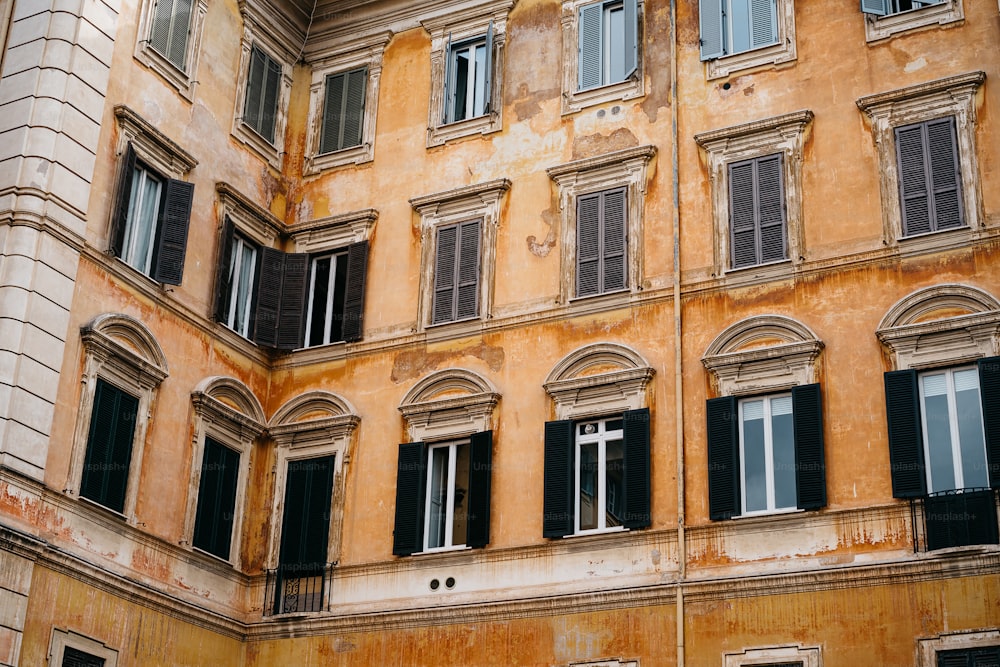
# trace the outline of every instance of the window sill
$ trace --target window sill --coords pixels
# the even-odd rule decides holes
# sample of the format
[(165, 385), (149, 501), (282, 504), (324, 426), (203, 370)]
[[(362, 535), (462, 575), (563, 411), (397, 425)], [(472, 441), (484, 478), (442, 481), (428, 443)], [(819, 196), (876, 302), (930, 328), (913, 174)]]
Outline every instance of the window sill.
[(478, 316), (475, 318), (430, 324), (425, 327), (425, 334), (428, 342), (440, 339), (448, 339), (482, 334), (483, 328), (483, 320)]
[(775, 516), (779, 516), (804, 513), (807, 510), (804, 510), (797, 508), (787, 508), (772, 510), (754, 512), (737, 515), (731, 517), (732, 520), (751, 519), (757, 519)]
[(269, 141), (240, 119), (238, 119), (235, 124), (233, 135), (236, 139), (248, 146), (273, 168), (277, 170), (281, 170), (281, 154), (279, 148)]
[(708, 81), (727, 77), (736, 72), (764, 66), (776, 66), (783, 63), (796, 60), (797, 56), (794, 37), (771, 45), (720, 57), (706, 61), (706, 77)]
[(131, 525), (133, 523), (126, 514), (112, 509), (96, 501), (81, 495), (76, 495), (77, 499), (82, 502), (85, 506), (98, 510), (103, 516), (119, 521), (123, 521)]
[(358, 145), (326, 153), (313, 155), (306, 158), (303, 168), (303, 176), (309, 176), (318, 174), (323, 171), (341, 166), (352, 164), (362, 164), (373, 160), (373, 145), (369, 143), (363, 143)]
[(954, 249), (968, 246), (974, 241), (976, 234), (974, 230), (968, 226), (902, 237), (897, 240), (899, 254), (905, 257), (925, 254), (929, 252), (934, 252)]
[(616, 533), (622, 533), (629, 532), (628, 528), (620, 526), (610, 528), (581, 531), (571, 534), (563, 536), (563, 539), (568, 539), (593, 536), (604, 535)]
[(637, 72), (626, 80), (619, 82), (589, 89), (563, 92), (562, 115), (572, 114), (580, 111), (585, 108), (612, 101), (625, 101), (645, 96), (642, 72)]
[(790, 259), (734, 269), (727, 269), (721, 277), (726, 287), (732, 287), (755, 284), (791, 278), (795, 269), (795, 263)]
[(491, 112), (484, 115), (440, 125), (433, 126), (428, 128), (427, 141), (427, 147), (429, 148), (441, 145), (453, 140), (478, 134), (485, 135), (499, 131), (501, 127), (500, 113)]
[(965, 19), (962, 0), (945, 0), (939, 4), (889, 15), (882, 17), (871, 15), (864, 15), (865, 23), (866, 42), (870, 44), (887, 39), (895, 35), (928, 26), (943, 25)]
[(432, 556), (436, 555), (460, 553), (473, 550), (473, 547), (465, 545), (460, 545), (458, 546), (444, 547), (425, 550), (411, 554), (410, 557)]
[(229, 559), (218, 556), (191, 544), (191, 551), (199, 555), (207, 557), (216, 563), (231, 567), (235, 567), (234, 563)]

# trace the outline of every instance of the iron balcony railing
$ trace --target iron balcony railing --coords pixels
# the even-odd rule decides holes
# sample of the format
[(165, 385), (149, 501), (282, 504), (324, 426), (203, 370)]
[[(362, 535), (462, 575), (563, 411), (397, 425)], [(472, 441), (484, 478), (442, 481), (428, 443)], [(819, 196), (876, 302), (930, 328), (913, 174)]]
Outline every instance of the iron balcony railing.
[(932, 493), (911, 501), (911, 513), (914, 529), (914, 551), (931, 551), (950, 547), (992, 544), (1000, 544), (1000, 528), (998, 521), (997, 492), (988, 488), (970, 488)]
[(320, 612), (330, 609), (327, 599), (334, 564), (327, 563), (322, 565), (285, 564), (266, 571), (265, 598), (263, 608), (265, 616), (278, 614)]

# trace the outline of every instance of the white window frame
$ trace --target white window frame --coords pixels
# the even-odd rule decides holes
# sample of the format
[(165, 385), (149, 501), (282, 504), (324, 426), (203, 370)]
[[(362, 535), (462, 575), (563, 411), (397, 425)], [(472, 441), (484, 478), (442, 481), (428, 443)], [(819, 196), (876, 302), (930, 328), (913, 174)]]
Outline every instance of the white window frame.
[(589, 107), (613, 101), (625, 101), (645, 96), (644, 67), (644, 0), (637, 0), (636, 72), (624, 80), (582, 90), (579, 89), (579, 11), (583, 6), (606, 2), (604, 0), (562, 0), (562, 12), (561, 19), (563, 70), (562, 95), (562, 115), (575, 113)]
[[(959, 436), (954, 379), (954, 373), (962, 371), (972, 371), (975, 375), (980, 398), (977, 403), (979, 408), (978, 412), (980, 432), (985, 433), (982, 409), (982, 392), (976, 366), (963, 365), (924, 371), (918, 374), (918, 383), (919, 405), (927, 486), (928, 493), (943, 491), (961, 490), (968, 487), (964, 480), (964, 472), (962, 462), (962, 450)], [(930, 453), (931, 445), (927, 429), (927, 414), (924, 378), (933, 375), (945, 375), (952, 465), (954, 477), (954, 488), (934, 488)], [(985, 465), (987, 461), (985, 438), (982, 442), (982, 461)], [(985, 486), (990, 486), (987, 478)]]
[[(740, 517), (771, 515), (789, 512), (796, 512), (800, 511), (795, 504), (783, 507), (776, 507), (775, 492), (773, 438), (771, 416), (772, 402), (776, 399), (786, 398), (791, 401), (791, 393), (772, 394), (744, 397), (738, 400), (739, 428), (739, 437), (741, 512)], [(747, 511), (747, 493), (745, 439), (744, 432), (745, 419), (744, 408), (745, 404), (754, 401), (763, 401), (765, 476), (766, 506), (763, 510)]]
[[(132, 190), (129, 196), (129, 202), (123, 234), (123, 242), (120, 259), (124, 262), (144, 275), (149, 276), (152, 269), (152, 260), (155, 250), (158, 228), (159, 215), (164, 189), (166, 185), (165, 179), (137, 159), (131, 179)], [(138, 252), (136, 245), (142, 238), (149, 241), (144, 253)], [(154, 196), (156, 200), (152, 209), (146, 207), (146, 196)], [(146, 210), (151, 215), (146, 217)]]
[(728, 77), (737, 72), (768, 66), (774, 67), (797, 59), (796, 33), (794, 0), (776, 0), (776, 10), (778, 39), (774, 44), (722, 56), (705, 61), (706, 81)]
[[(463, 550), (469, 548), (464, 542), (460, 544), (451, 544), (454, 540), (454, 498), (456, 490), (456, 469), (457, 449), (461, 446), (469, 447), (471, 457), (471, 441), (467, 438), (456, 440), (427, 443), (427, 461), (423, 539), (423, 549), (421, 553), (426, 553), (457, 550)], [(432, 512), (431, 480), (433, 473), (434, 451), (448, 448), (448, 466), (446, 486), (447, 490), (445, 499), (446, 507), (444, 545), (437, 547), (429, 547)]]
[[(805, 259), (802, 204), (803, 196), (802, 164), (805, 143), (809, 140), (813, 112), (807, 109), (748, 123), (697, 134), (694, 138), (707, 155), (714, 221), (714, 275), (734, 282), (757, 282), (786, 276)], [(738, 268), (732, 268), (730, 192), (729, 164), (741, 161), (776, 154), (782, 154), (782, 162), (786, 220), (786, 260)]]
[[(342, 261), (346, 266), (347, 256), (347, 249), (337, 249), (310, 256), (309, 260), (310, 266), (310, 276), (307, 295), (304, 338), (303, 347), (310, 347), (338, 342), (344, 339), (330, 340), (331, 332), (330, 328), (333, 304), (335, 297), (335, 287), (336, 271)], [(315, 313), (314, 303), (315, 297), (316, 263), (324, 259), (330, 260), (331, 266), (327, 288), (327, 296), (322, 309), (324, 317), (324, 333), (321, 341), (310, 341), (312, 321)]]
[(896, 35), (932, 25), (946, 25), (965, 19), (963, 0), (943, 0), (936, 4), (921, 8), (880, 16), (873, 14), (864, 13), (865, 33), (866, 42), (870, 44), (891, 38)]
[[(628, 529), (623, 526), (607, 526), (607, 510), (608, 506), (606, 469), (607, 461), (607, 444), (609, 440), (620, 440), (624, 449), (624, 428), (608, 431), (607, 426), (608, 422), (622, 420), (622, 414), (615, 414), (592, 420), (583, 420), (574, 422), (574, 450), (575, 454), (574, 475), (574, 535), (585, 535), (624, 531)], [(595, 511), (598, 518), (597, 527), (592, 529), (580, 529), (581, 509), (581, 445), (596, 443), (598, 451), (597, 469), (598, 473)], [(594, 434), (580, 434), (581, 425), (585, 428), (589, 424), (596, 424), (597, 428)]]
[(180, 93), (187, 101), (193, 101), (195, 90), (198, 82), (195, 77), (198, 69), (204, 21), (208, 6), (207, 0), (193, 0), (183, 67), (179, 67), (152, 47), (150, 37), (152, 32), (154, 11), (159, 0), (142, 0), (134, 57), (160, 76)]
[(723, 667), (739, 667), (764, 666), (790, 662), (801, 662), (803, 667), (823, 667), (821, 647), (804, 647), (800, 645), (786, 645), (782, 646), (767, 647), (748, 649), (738, 653), (734, 652), (725, 653), (723, 657)]
[(938, 667), (937, 656), (939, 652), (953, 650), (966, 650), (980, 648), (988, 648), (1000, 645), (1000, 628), (985, 628), (943, 633), (933, 637), (917, 639), (917, 667)]
[[(983, 209), (975, 134), (977, 115), (977, 93), (986, 78), (984, 71), (973, 71), (900, 89), (859, 98), (856, 103), (869, 120), (878, 157), (878, 172), (882, 205), (883, 231), (883, 244), (904, 254), (915, 254), (964, 246), (977, 237), (986, 221)], [(949, 116), (954, 116), (965, 227), (957, 228), (904, 237), (899, 189), (899, 171), (895, 135), (895, 128)]]
[(99, 641), (70, 630), (53, 627), (47, 656), (48, 664), (53, 667), (60, 667), (63, 663), (65, 651), (67, 647), (73, 648), (104, 660), (104, 667), (117, 667), (118, 651)]
[[(242, 232), (234, 232), (231, 260), (234, 285), (230, 299), (230, 306), (226, 324), (231, 329), (245, 338), (249, 338), (249, 329), (255, 286), (252, 280), (260, 254), (258, 245), (251, 243)], [(239, 278), (244, 275), (240, 270), (248, 251), (250, 254), (250, 263), (249, 274), (251, 278), (250, 284), (245, 284)], [(245, 292), (245, 313), (237, 314), (240, 292)], [(236, 321), (236, 316), (240, 314), (240, 322)]]

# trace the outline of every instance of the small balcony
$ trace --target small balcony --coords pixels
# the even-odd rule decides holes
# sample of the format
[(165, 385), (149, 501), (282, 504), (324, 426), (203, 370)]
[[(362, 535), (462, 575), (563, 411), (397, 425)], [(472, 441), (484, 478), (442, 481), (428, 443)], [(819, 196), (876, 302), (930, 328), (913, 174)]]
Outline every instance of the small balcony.
[(976, 545), (1000, 544), (1000, 528), (998, 524), (997, 492), (988, 488), (972, 488), (933, 493), (910, 502), (914, 528), (914, 551), (931, 551), (952, 547)]
[(328, 563), (321, 566), (296, 564), (279, 565), (278, 569), (266, 570), (265, 601), (263, 608), (263, 616), (283, 614), (322, 612), (329, 609), (327, 598), (333, 568), (332, 564)]

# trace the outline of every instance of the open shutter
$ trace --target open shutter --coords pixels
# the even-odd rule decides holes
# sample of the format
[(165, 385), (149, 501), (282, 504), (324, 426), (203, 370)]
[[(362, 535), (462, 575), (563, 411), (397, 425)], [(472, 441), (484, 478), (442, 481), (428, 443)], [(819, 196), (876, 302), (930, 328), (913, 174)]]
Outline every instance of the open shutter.
[(286, 476), (280, 552), (279, 558), (282, 568), (289, 571), (289, 577), (303, 577), (319, 575), (325, 568), (328, 550), (328, 536), (331, 508), (334, 455), (289, 461)]
[(130, 141), (126, 146), (121, 162), (118, 183), (118, 190), (109, 233), (109, 249), (112, 254), (118, 257), (122, 257), (125, 230), (131, 198), (132, 181), (136, 165), (136, 154)]
[(915, 370), (903, 370), (884, 373), (890, 462), (893, 496), (897, 498), (923, 497), (926, 493), (926, 479), (923, 452), (917, 377)]
[(455, 319), (459, 320), (473, 318), (478, 314), (480, 239), (481, 222), (477, 220), (461, 224), (459, 248), (457, 285), (455, 303)]
[(445, 57), (444, 83), (442, 99), (443, 101), (442, 124), (451, 122), (451, 114), (454, 107), (454, 100), (455, 88), (452, 81), (453, 72), (452, 39), (451, 33), (449, 32), (444, 53)]
[(490, 527), (491, 479), (492, 467), (492, 431), (475, 433), (471, 436), (470, 469), (470, 477), (468, 487), (468, 502), (469, 514), (467, 528), (466, 545), (475, 548), (485, 547), (489, 543)]
[(437, 323), (446, 322), (454, 320), (455, 265), (457, 257), (458, 225), (438, 228), (434, 276), (434, 290), (432, 322)]
[(240, 455), (241, 454), (206, 436), (198, 497), (195, 526), (192, 545), (227, 560), (230, 556)]
[(602, 293), (623, 289), (627, 283), (626, 273), (627, 243), (626, 217), (626, 190), (622, 188), (601, 193), (603, 217), (601, 227), (602, 238), (601, 287)]
[(323, 154), (337, 150), (342, 147), (342, 111), (344, 103), (347, 73), (326, 76), (324, 108), (320, 146), (320, 153)]
[(889, 4), (890, 0), (861, 0), (861, 10), (863, 13), (870, 14), (877, 16), (886, 16), (889, 12)]
[(819, 383), (794, 387), (792, 391), (797, 495), (797, 508), (805, 510), (814, 510), (826, 506), (825, 463), (822, 405), (822, 397)]
[(637, 0), (624, 0), (623, 6), (624, 14), (624, 47), (625, 51), (624, 55), (625, 63), (624, 73), (626, 80), (637, 72), (638, 62), (638, 38), (639, 34), (638, 25), (638, 15)]
[(751, 48), (756, 48), (776, 43), (778, 39), (776, 0), (750, 0), (750, 30)]
[(700, 59), (704, 61), (724, 56), (722, 0), (699, 0), (700, 51)]
[(979, 360), (978, 365), (980, 381), (980, 388), (989, 478), (990, 487), (994, 489), (1000, 488), (1000, 357), (991, 357)]
[(343, 124), (343, 140), (338, 148), (346, 148), (360, 145), (362, 141), (362, 135), (365, 99), (367, 83), (367, 70), (363, 68), (352, 71), (347, 74), (345, 106)]
[(427, 457), (425, 444), (421, 442), (400, 444), (399, 448), (397, 472), (395, 518), (393, 538), (393, 555), (406, 556), (423, 550), (423, 532), (425, 497), (425, 488)]
[(735, 397), (721, 397), (708, 400), (706, 405), (707, 421), (709, 508), (710, 519), (715, 520), (727, 519), (740, 514), (740, 489), (738, 411)]
[(235, 231), (235, 227), (228, 215), (224, 220), (220, 236), (214, 302), (214, 319), (219, 322), (227, 323), (232, 287), (232, 277), (230, 271), (230, 267), (232, 260), (232, 248)]
[(648, 408), (626, 411), (623, 416), (624, 454), (624, 475), (625, 509), (622, 525), (631, 529), (648, 527), (651, 523), (650, 496), (650, 413)]
[(486, 35), (484, 48), (485, 52), (483, 96), (485, 101), (484, 114), (489, 114), (492, 110), (492, 94), (494, 35), (494, 24), (492, 18), (489, 23)]
[(254, 341), (260, 345), (276, 347), (278, 342), (278, 332), (279, 310), (282, 294), (282, 280), (284, 269), (284, 252), (271, 248), (265, 247), (261, 249), (260, 270), (255, 310)]
[(757, 211), (759, 223), (760, 254), (759, 258), (761, 263), (778, 261), (786, 258), (786, 223), (781, 154), (777, 154), (756, 159), (757, 179)]
[(576, 296), (587, 296), (599, 293), (600, 285), (599, 271), (600, 267), (600, 210), (601, 204), (600, 193), (578, 196), (577, 223), (576, 291)]
[(302, 343), (304, 317), (308, 282), (309, 256), (305, 253), (285, 253), (280, 302), (278, 312), (277, 349), (292, 350), (301, 347)]
[(349, 245), (347, 257), (347, 278), (343, 322), (343, 339), (347, 342), (354, 342), (362, 339), (365, 289), (369, 247), (368, 240)]
[(578, 49), (579, 89), (583, 90), (601, 85), (603, 81), (602, 72), (603, 68), (602, 29), (602, 23), (603, 3), (598, 2), (581, 8), (579, 15), (579, 45)]
[(543, 538), (559, 538), (574, 532), (574, 424), (571, 420), (546, 422), (544, 440), (544, 496), (543, 519)]
[(924, 149), (924, 126), (920, 124), (896, 128), (895, 133), (899, 177), (900, 199), (902, 223), (904, 236), (926, 233), (932, 230), (930, 206)]
[(174, 179), (168, 179), (158, 225), (156, 259), (152, 279), (165, 284), (176, 285), (181, 284), (186, 253), (186, 245), (193, 200), (194, 184)]
[(927, 141), (931, 188), (934, 202), (932, 213), (933, 229), (940, 230), (961, 227), (964, 223), (961, 201), (961, 180), (956, 138), (954, 116), (926, 122)]
[(733, 268), (742, 268), (759, 263), (757, 248), (758, 244), (758, 237), (755, 212), (756, 208), (754, 174), (754, 160), (748, 160), (728, 165), (730, 193), (731, 260)]

